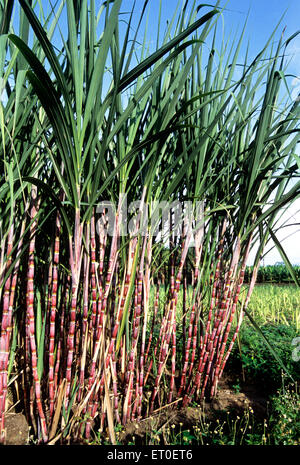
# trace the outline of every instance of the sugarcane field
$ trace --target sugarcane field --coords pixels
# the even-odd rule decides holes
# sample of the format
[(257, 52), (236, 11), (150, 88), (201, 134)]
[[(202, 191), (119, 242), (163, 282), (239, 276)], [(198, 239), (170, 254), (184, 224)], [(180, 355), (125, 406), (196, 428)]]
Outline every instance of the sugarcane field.
[(300, 73), (300, 0), (214, 0), (211, 5), (194, 0), (0, 0), (0, 167), (2, 173), (0, 187), (0, 446), (74, 446), (111, 446), (105, 460), (142, 463), (142, 447), (152, 446), (152, 460), (191, 460), (193, 447), (230, 446), (300, 446)]

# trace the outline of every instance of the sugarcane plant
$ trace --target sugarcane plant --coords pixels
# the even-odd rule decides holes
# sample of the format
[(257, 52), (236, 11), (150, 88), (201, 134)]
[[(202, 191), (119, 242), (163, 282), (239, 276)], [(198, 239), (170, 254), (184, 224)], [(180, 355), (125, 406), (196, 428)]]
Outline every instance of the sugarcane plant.
[[(139, 16), (135, 3), (126, 15), (119, 0), (98, 5), (92, 0), (63, 1), (43, 12), (41, 4), (21, 0), (3, 3), (1, 14), (0, 58), (1, 64), (1, 172), (0, 203), (1, 209), (0, 304), (1, 329), (0, 350), (0, 440), (5, 443), (5, 417), (8, 388), (15, 389), (35, 439), (45, 443), (90, 440), (96, 427), (101, 433), (108, 426), (111, 441), (115, 443), (114, 425), (140, 419), (168, 404), (186, 407), (191, 401), (216, 396), (218, 384), (248, 308), (262, 251), (271, 236), (284, 255), (273, 229), (277, 217), (299, 194), (297, 143), (299, 127), (299, 101), (283, 100), (282, 88), (289, 85), (285, 76), (285, 50), (293, 37), (287, 39), (275, 30), (263, 50), (252, 61), (240, 55), (245, 27), (236, 45), (220, 33), (219, 18), (223, 13), (218, 1), (214, 8), (186, 1), (181, 8), (179, 4), (163, 32), (159, 6), (155, 50), (148, 40), (148, 0), (143, 1)], [(244, 292), (243, 282), (250, 249), (257, 243), (259, 247), (249, 286)], [(17, 32), (13, 14), (19, 17)], [(194, 272), (190, 282), (187, 266)]]

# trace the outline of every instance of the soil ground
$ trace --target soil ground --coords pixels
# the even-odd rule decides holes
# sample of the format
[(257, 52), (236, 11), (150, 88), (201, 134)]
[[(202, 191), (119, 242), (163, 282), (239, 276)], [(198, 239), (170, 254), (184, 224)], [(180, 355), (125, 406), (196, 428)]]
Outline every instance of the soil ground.
[(240, 392), (236, 392), (233, 388), (234, 382), (233, 376), (229, 374), (224, 374), (223, 379), (220, 380), (218, 392), (217, 396), (211, 402), (205, 402), (200, 407), (189, 406), (185, 409), (172, 406), (162, 409), (150, 417), (143, 420), (138, 423), (138, 429), (136, 426), (137, 422), (128, 423), (120, 438), (120, 442), (125, 444), (132, 440), (133, 435), (135, 438), (135, 443), (143, 442), (144, 436), (149, 435), (153, 430), (160, 431), (167, 425), (176, 427), (182, 424), (182, 430), (187, 429), (192, 429), (193, 426), (199, 424), (204, 418), (208, 421), (216, 419), (219, 412), (230, 411), (241, 416), (245, 410), (250, 407), (253, 409), (255, 418), (262, 420), (267, 417), (267, 412), (268, 398), (263, 395), (258, 386), (247, 383), (241, 383)]
[[(140, 421), (137, 428), (137, 422), (129, 423), (121, 434), (120, 439), (121, 443), (128, 443), (134, 435), (136, 439), (136, 444), (143, 441), (144, 437), (155, 429), (157, 431), (163, 429), (167, 424), (172, 425), (177, 425), (182, 424), (184, 428), (191, 428), (200, 422), (204, 417), (208, 420), (212, 419), (221, 411), (234, 411), (239, 416), (250, 406), (253, 410), (256, 418), (266, 418), (267, 412), (267, 398), (260, 392), (258, 387), (249, 383), (241, 383), (239, 392), (233, 389), (234, 381), (233, 375), (225, 374), (220, 381), (217, 397), (210, 402), (204, 402), (201, 407), (190, 406), (184, 409), (173, 406), (161, 409), (155, 413), (150, 417)], [(6, 445), (23, 445), (28, 444), (29, 430), (27, 422), (24, 415), (19, 412), (17, 413), (12, 410), (6, 414)]]

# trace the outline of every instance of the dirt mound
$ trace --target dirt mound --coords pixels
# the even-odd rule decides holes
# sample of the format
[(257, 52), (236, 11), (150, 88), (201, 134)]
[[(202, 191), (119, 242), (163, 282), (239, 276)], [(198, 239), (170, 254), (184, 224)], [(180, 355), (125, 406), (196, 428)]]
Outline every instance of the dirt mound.
[[(190, 429), (204, 421), (214, 421), (221, 412), (226, 412), (230, 411), (238, 415), (242, 415), (250, 406), (253, 410), (256, 418), (266, 418), (267, 414), (267, 400), (255, 385), (247, 384), (241, 384), (239, 393), (233, 388), (234, 380), (231, 376), (227, 374), (220, 381), (217, 396), (209, 402), (205, 401), (196, 406), (194, 402), (188, 408), (180, 408), (176, 402), (170, 406), (165, 406), (157, 410), (150, 416), (138, 422), (137, 421), (128, 423), (118, 438), (120, 442), (125, 444), (131, 441), (134, 436), (136, 445), (143, 444), (147, 438), (150, 442), (154, 432), (164, 435), (165, 428), (175, 428)], [(10, 412), (6, 414), (5, 426), (6, 424), (6, 445), (23, 445), (28, 443), (29, 429), (25, 416), (21, 413)]]
[(12, 412), (7, 414), (5, 419), (6, 437), (6, 445), (24, 445), (28, 443), (29, 429), (28, 424), (25, 417), (22, 413), (16, 413)]
[(196, 407), (193, 402), (188, 408), (178, 408), (176, 404), (169, 407), (163, 407), (157, 411), (151, 416), (138, 422), (134, 422), (127, 424), (119, 439), (123, 444), (132, 441), (133, 436), (135, 439), (135, 444), (143, 444), (147, 437), (150, 439), (154, 432), (161, 433), (163, 437), (165, 427), (172, 427), (178, 429), (179, 425), (183, 429), (191, 429), (196, 425), (206, 422), (214, 421), (219, 416), (221, 412), (231, 412), (237, 415), (242, 416), (245, 411), (250, 408), (252, 409), (256, 418), (263, 419), (267, 417), (267, 407), (268, 399), (264, 397), (258, 388), (253, 385), (246, 385), (241, 386), (241, 392), (237, 392), (232, 388), (233, 384), (233, 380), (230, 375), (224, 375), (220, 383), (217, 395), (212, 401), (204, 401)]

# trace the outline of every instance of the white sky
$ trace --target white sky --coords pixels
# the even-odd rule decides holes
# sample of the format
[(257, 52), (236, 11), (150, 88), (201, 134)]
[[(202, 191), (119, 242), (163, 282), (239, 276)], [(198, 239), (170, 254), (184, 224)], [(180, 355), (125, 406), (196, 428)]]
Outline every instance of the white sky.
[[(297, 199), (280, 218), (278, 225), (279, 226), (286, 224), (291, 226), (282, 227), (276, 234), (277, 239), (279, 240), (287, 255), (291, 263), (295, 265), (300, 264), (300, 199)], [(284, 262), (278, 251), (274, 245), (273, 241), (270, 240), (265, 249), (265, 252), (272, 248), (267, 254), (261, 264), (268, 265), (272, 265), (278, 262)], [(257, 248), (256, 246), (251, 252), (249, 258), (248, 263), (250, 266), (253, 262)], [(298, 225), (292, 225), (298, 222)]]

